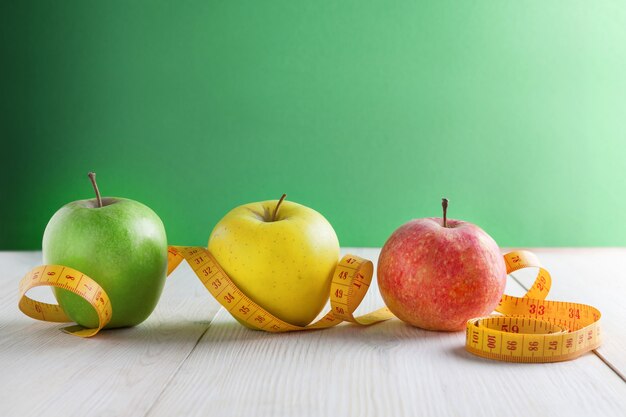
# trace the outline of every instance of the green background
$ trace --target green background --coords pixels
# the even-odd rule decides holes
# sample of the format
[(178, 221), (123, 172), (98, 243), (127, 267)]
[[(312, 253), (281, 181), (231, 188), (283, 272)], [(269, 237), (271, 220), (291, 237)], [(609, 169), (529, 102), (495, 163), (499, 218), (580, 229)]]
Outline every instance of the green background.
[(626, 9), (621, 2), (487, 1), (284, 1), (69, 1), (3, 2), (0, 7), (1, 77), (0, 83), (1, 161), (0, 249), (38, 249), (46, 222), (63, 203), (93, 196), (86, 172), (96, 170), (103, 195), (133, 198), (152, 207), (165, 222), (170, 244), (205, 244), (213, 225), (230, 209), (246, 202), (278, 198), (285, 191), (291, 200), (316, 208), (332, 222), (343, 246), (381, 246), (396, 227), (412, 218), (440, 215), (440, 197), (450, 198), (450, 216), (479, 224), (503, 246), (585, 246), (626, 244), (626, 195), (624, 188), (626, 153)]

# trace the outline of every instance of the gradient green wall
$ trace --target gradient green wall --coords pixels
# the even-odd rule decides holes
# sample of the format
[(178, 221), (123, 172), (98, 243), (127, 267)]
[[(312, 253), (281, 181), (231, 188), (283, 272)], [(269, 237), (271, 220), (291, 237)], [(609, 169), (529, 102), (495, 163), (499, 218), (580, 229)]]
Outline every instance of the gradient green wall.
[(4, 1), (0, 7), (1, 74), (0, 249), (38, 249), (47, 220), (64, 203), (93, 196), (86, 173), (95, 169), (104, 195), (134, 198), (152, 207), (165, 222), (171, 244), (205, 244), (213, 225), (231, 208), (246, 202), (278, 198), (282, 193), (323, 213), (334, 225), (343, 246), (380, 246), (394, 229), (411, 218), (440, 215), (440, 197), (450, 197), (450, 216), (478, 223), (503, 246), (555, 246), (626, 245), (626, 173), (626, 8), (623, 2), (599, 1), (451, 1), (163, 1), (138, 1)]

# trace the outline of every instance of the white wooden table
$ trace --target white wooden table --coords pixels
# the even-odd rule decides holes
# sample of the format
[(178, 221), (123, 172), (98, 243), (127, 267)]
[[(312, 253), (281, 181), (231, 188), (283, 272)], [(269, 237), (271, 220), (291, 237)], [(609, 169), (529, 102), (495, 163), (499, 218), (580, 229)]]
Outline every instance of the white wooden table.
[[(481, 359), (464, 351), (464, 333), (438, 333), (412, 328), (395, 319), (366, 329), (344, 324), (329, 330), (277, 335), (248, 330), (237, 324), (209, 295), (185, 263), (168, 280), (162, 299), (152, 316), (137, 328), (106, 331), (91, 339), (81, 339), (62, 333), (59, 325), (35, 321), (21, 314), (17, 308), (17, 282), (30, 268), (41, 263), (41, 252), (0, 252), (0, 417), (49, 416), (275, 416), (526, 416), (626, 416), (626, 281), (622, 267), (626, 260), (626, 249), (556, 249), (535, 251), (555, 279), (549, 298), (589, 303), (603, 311), (604, 346), (574, 361), (550, 364), (512, 364)], [(508, 282), (507, 293), (522, 295), (531, 277), (521, 272)], [(375, 284), (358, 312), (383, 306)], [(376, 262), (379, 249), (343, 249)], [(39, 288), (36, 297), (52, 299), (49, 289)]]

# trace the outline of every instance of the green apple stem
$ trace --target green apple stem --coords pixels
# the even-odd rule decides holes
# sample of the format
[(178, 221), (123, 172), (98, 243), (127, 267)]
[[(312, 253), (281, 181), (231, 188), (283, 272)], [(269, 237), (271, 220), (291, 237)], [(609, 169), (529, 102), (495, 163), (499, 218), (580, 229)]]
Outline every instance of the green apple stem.
[(103, 206), (101, 197), (96, 181), (96, 173), (94, 172), (90, 172), (89, 171), (88, 176), (90, 179), (95, 192), (98, 205), (99, 209)]
[(287, 195), (285, 194), (283, 194), (279, 200), (274, 210), (272, 218), (272, 221), (276, 221), (279, 208), (282, 202), (283, 202)]
[(442, 198), (443, 217), (443, 226), (444, 228), (447, 227), (447, 217), (448, 199), (446, 198)]

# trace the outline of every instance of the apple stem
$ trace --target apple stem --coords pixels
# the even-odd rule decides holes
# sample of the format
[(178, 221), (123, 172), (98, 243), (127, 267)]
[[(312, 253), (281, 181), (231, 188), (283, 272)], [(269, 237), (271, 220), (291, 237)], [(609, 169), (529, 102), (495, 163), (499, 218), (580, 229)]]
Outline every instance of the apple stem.
[(96, 173), (94, 172), (90, 172), (89, 171), (88, 176), (90, 179), (95, 192), (98, 205), (99, 208), (102, 208), (102, 201), (101, 197), (96, 181)]
[(442, 198), (443, 217), (443, 226), (444, 228), (447, 227), (447, 217), (448, 199), (446, 198)]
[(274, 210), (272, 218), (272, 221), (276, 221), (277, 216), (279, 208), (282, 202), (283, 202), (287, 195), (285, 194), (283, 194), (279, 200)]

